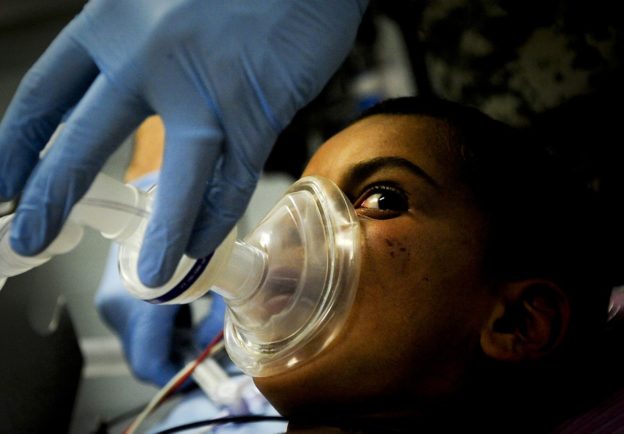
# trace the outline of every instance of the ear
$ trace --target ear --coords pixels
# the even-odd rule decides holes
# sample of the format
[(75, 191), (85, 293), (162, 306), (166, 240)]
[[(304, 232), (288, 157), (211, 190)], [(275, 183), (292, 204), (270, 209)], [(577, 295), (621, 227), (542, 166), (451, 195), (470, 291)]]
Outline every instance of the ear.
[(493, 308), (489, 319), (481, 334), (481, 346), (486, 355), (497, 360), (515, 362), (529, 360), (536, 360), (545, 356), (560, 344), (567, 332), (570, 314), (570, 306), (569, 299), (561, 288), (549, 280), (534, 279), (506, 283), (499, 291), (500, 296)]

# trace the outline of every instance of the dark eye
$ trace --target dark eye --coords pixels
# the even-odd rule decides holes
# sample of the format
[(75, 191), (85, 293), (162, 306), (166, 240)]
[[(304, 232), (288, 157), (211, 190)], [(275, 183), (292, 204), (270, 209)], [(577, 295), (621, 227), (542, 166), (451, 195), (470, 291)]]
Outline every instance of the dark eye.
[(408, 210), (409, 206), (407, 197), (405, 193), (397, 188), (385, 185), (378, 185), (370, 188), (356, 201), (356, 208), (387, 216), (395, 215)]

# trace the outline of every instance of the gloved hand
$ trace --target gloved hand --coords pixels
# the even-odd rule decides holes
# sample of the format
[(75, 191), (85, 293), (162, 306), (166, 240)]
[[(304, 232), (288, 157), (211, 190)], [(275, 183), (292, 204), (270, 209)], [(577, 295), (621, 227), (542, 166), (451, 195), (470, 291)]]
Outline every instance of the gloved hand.
[[(184, 251), (197, 258), (211, 253), (244, 211), (275, 138), (299, 109), (317, 95), (351, 48), (367, 0), (274, 0), (253, 1), (231, 0), (91, 0), (84, 9), (62, 32), (24, 78), (0, 126), (0, 201), (14, 197), (26, 186), (12, 228), (11, 245), (20, 255), (35, 255), (54, 239), (74, 203), (82, 196), (105, 161), (132, 130), (147, 116), (157, 112), (164, 120), (167, 138), (161, 177), (153, 217), (147, 230), (139, 261), (139, 277), (148, 287), (166, 283)], [(39, 153), (60, 121), (74, 107), (56, 144), (37, 166)]]
[(131, 296), (123, 286), (117, 271), (117, 245), (110, 252), (106, 269), (96, 296), (96, 306), (101, 316), (120, 338), (125, 356), (133, 372), (139, 379), (157, 384), (162, 387), (184, 366), (185, 358), (196, 355), (223, 329), (225, 304), (220, 296), (213, 294), (210, 312), (196, 327), (192, 327), (190, 319), (189, 305), (153, 305)]

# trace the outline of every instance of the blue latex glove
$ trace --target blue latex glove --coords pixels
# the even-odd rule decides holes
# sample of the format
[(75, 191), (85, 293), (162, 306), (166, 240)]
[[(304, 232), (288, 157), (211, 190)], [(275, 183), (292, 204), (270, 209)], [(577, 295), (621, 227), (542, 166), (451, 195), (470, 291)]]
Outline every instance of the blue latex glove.
[[(145, 117), (156, 112), (163, 117), (166, 128), (166, 148), (153, 218), (148, 226), (139, 261), (139, 277), (148, 286), (162, 285), (170, 276), (184, 251), (197, 258), (210, 254), (242, 214), (277, 135), (293, 117), (295, 112), (316, 96), (347, 55), (368, 0), (91, 0), (84, 9), (62, 32), (24, 78), (0, 126), (0, 201), (12, 198), (25, 188), (12, 228), (11, 245), (20, 255), (35, 255), (54, 239), (74, 203), (82, 196), (107, 158)], [(60, 121), (75, 106), (53, 150), (38, 164), (38, 154)]]
[(189, 357), (194, 357), (223, 329), (225, 304), (220, 296), (213, 294), (210, 312), (195, 328), (190, 323), (189, 305), (153, 305), (131, 296), (121, 283), (117, 270), (117, 246), (113, 246), (109, 255), (108, 262), (96, 298), (96, 306), (101, 316), (120, 338), (125, 356), (133, 372), (139, 379), (157, 384), (162, 387), (182, 368)]

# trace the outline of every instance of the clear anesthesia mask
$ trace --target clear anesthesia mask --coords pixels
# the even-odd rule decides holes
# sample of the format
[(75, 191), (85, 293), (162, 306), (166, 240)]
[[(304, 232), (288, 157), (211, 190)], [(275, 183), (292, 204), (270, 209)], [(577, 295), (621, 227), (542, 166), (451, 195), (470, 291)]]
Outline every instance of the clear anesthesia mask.
[(319, 177), (306, 177), (295, 183), (253, 231), (242, 240), (236, 240), (236, 231), (232, 231), (211, 257), (198, 260), (184, 257), (170, 282), (160, 288), (147, 288), (142, 285), (137, 275), (138, 244), (132, 242), (121, 245), (119, 263), (122, 276), (129, 290), (137, 297), (157, 303), (183, 303), (191, 301), (212, 290), (223, 296), (227, 304), (225, 327), (226, 347), (231, 358), (243, 371), (254, 376), (272, 375), (303, 362), (317, 354), (331, 342), (347, 318), (357, 287), (359, 272), (359, 222), (351, 203), (333, 182)]

